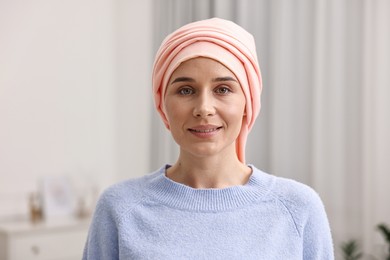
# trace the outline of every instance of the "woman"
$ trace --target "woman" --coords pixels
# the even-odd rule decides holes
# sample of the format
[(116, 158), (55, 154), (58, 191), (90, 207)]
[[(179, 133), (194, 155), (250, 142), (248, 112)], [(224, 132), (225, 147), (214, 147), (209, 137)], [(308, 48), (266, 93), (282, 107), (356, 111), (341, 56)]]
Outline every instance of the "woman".
[(332, 241), (329, 226), (322, 202), (315, 192), (309, 187), (294, 181), (269, 175), (245, 162), (245, 145), (248, 134), (260, 110), (261, 79), (253, 37), (241, 27), (229, 21), (215, 18), (185, 25), (167, 37), (163, 42), (156, 56), (153, 73), (153, 88), (156, 107), (169, 131), (181, 149), (176, 164), (164, 166), (155, 172), (141, 178), (116, 184), (105, 191), (97, 204), (84, 253), (83, 259), (272, 259), (333, 259)]

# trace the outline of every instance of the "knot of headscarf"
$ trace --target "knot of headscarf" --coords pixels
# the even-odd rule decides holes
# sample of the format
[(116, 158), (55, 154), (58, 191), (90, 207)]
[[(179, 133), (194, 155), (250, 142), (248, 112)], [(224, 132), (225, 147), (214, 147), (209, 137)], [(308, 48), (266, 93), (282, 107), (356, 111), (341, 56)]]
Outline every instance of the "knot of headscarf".
[(205, 57), (213, 59), (221, 63), (233, 72), (236, 76), (240, 84), (246, 99), (245, 111), (246, 115), (243, 120), (241, 130), (236, 141), (236, 151), (238, 158), (241, 162), (245, 163), (245, 147), (248, 134), (251, 129), (260, 110), (260, 98), (262, 87), (262, 83), (260, 69), (258, 63), (255, 44), (253, 36), (241, 27), (230, 21), (217, 18), (213, 18), (188, 24), (178, 29), (166, 37), (162, 43), (156, 55), (152, 74), (154, 99), (156, 108), (168, 129), (169, 127), (168, 121), (165, 112), (164, 98), (168, 81), (175, 69), (183, 62), (190, 59), (198, 57)]

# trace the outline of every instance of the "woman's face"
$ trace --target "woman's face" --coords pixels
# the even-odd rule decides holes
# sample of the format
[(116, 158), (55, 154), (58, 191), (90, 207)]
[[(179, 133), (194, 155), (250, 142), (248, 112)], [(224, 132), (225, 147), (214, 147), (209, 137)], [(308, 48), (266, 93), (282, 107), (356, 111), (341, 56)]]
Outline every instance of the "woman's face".
[(198, 157), (215, 155), (226, 152), (233, 152), (235, 155), (235, 141), (240, 131), (244, 114), (246, 101), (243, 92), (237, 79), (233, 73), (222, 64), (212, 59), (200, 57), (183, 62), (174, 72), (169, 80), (165, 96), (165, 111), (168, 121), (170, 130), (175, 140), (179, 145), (182, 153), (187, 153)]

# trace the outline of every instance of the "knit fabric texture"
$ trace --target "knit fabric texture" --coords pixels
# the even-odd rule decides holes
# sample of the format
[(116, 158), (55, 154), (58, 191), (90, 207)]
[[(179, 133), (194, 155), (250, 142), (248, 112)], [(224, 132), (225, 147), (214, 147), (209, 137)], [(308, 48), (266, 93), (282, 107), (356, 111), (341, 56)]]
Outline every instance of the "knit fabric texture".
[(196, 189), (174, 182), (166, 177), (165, 172), (167, 165), (155, 172), (140, 178), (126, 181), (111, 186), (101, 195), (94, 213), (83, 255), (83, 260), (148, 259), (237, 259), (291, 260), (295, 259), (316, 260), (330, 260), (334, 258), (331, 234), (323, 204), (315, 191), (309, 187), (295, 181), (267, 174), (251, 165), (252, 174), (247, 184), (220, 189)]

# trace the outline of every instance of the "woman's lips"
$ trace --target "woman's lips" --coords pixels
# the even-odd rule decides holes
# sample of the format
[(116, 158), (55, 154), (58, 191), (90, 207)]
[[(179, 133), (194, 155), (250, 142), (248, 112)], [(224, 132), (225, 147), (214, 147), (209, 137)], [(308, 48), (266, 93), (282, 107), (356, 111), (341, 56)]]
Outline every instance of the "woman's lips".
[(191, 133), (199, 137), (210, 137), (217, 133), (222, 127), (221, 126), (211, 125), (202, 125), (198, 126), (192, 127), (188, 129)]

